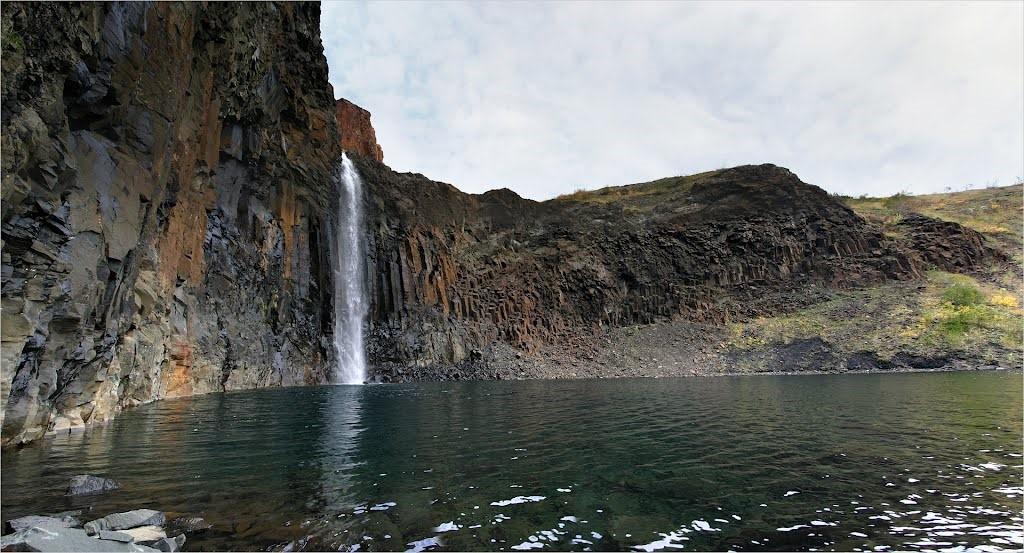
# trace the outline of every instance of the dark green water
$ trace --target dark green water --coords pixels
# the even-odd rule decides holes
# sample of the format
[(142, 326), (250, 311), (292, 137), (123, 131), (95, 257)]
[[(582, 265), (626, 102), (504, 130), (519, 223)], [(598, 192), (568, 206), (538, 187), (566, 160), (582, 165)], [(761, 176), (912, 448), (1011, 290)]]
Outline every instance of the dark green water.
[[(304, 388), (233, 393), (159, 402), (125, 413), (107, 426), (2, 453), (3, 518), (91, 506), (95, 516), (141, 506), (206, 517), (214, 530), (190, 537), (186, 549), (276, 549), (631, 550), (965, 550), (1020, 549), (1022, 542), (1022, 378), (1019, 372), (954, 373), (505, 382)], [(83, 472), (119, 479), (122, 490), (75, 502), (62, 496), (69, 477)]]

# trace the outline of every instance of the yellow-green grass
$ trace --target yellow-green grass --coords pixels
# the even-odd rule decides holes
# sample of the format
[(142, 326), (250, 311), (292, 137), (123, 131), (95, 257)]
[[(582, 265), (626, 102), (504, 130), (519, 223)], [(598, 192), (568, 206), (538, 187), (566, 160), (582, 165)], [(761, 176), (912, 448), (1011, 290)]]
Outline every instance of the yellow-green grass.
[(868, 289), (840, 292), (831, 300), (793, 313), (731, 324), (729, 346), (744, 350), (819, 336), (847, 353), (870, 350), (886, 360), (900, 352), (926, 356), (936, 356), (958, 352), (975, 359), (1006, 361), (1009, 354), (1013, 365), (1019, 364), (1020, 352), (1024, 346), (1020, 289), (1012, 290), (993, 283), (983, 283), (969, 276), (933, 271), (922, 281), (892, 283)]

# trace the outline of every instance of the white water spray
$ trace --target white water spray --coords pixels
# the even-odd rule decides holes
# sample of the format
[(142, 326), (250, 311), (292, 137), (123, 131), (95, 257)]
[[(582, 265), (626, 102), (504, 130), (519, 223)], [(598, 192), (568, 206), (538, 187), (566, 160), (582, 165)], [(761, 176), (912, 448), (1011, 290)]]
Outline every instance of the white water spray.
[(362, 384), (366, 378), (366, 364), (363, 334), (363, 324), (367, 311), (364, 287), (364, 262), (365, 252), (362, 222), (362, 180), (351, 160), (343, 152), (340, 169), (337, 175), (339, 194), (338, 229), (335, 247), (334, 341), (337, 355), (337, 363), (334, 373), (335, 382), (339, 384)]

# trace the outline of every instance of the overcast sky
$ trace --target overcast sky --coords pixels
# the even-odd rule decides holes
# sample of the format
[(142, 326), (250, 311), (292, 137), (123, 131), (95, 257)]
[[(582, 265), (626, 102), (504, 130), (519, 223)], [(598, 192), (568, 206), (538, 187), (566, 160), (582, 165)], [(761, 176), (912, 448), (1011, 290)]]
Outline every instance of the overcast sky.
[(887, 195), (906, 190), (918, 193), (992, 183), (1008, 185), (1024, 174), (1024, 2), (911, 4), (620, 3), (547, 2), (539, 3), (378, 2), (370, 4), (323, 2), (322, 34), (335, 93), (369, 110), (388, 165), (397, 170), (419, 172), (473, 193), (506, 186), (526, 197), (544, 199), (579, 189), (631, 183), (743, 164), (768, 162), (790, 168), (805, 181), (845, 194)]

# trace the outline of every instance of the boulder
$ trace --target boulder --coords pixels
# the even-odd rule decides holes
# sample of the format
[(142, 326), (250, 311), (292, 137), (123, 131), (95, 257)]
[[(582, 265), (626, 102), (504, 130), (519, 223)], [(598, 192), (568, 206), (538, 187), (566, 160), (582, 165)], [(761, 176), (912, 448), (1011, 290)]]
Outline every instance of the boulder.
[(111, 479), (90, 475), (76, 475), (71, 478), (66, 494), (72, 496), (96, 494), (119, 488), (119, 484), (115, 481)]
[(71, 516), (56, 517), (44, 516), (31, 515), (17, 518), (7, 521), (5, 529), (9, 532), (18, 532), (34, 526), (49, 529), (65, 528), (79, 526), (80, 522), (75, 518)]
[(84, 528), (87, 533), (94, 534), (102, 530), (119, 530), (136, 528), (141, 526), (162, 525), (165, 521), (165, 516), (162, 512), (149, 509), (139, 509), (126, 512), (112, 514), (85, 524)]
[(0, 537), (0, 548), (4, 551), (89, 552), (152, 552), (161, 550), (134, 543), (102, 539), (90, 536), (83, 530), (72, 528), (59, 528), (51, 529), (33, 526), (12, 534)]

